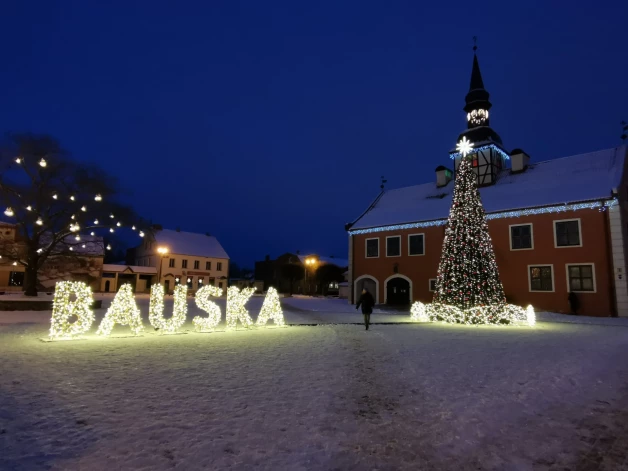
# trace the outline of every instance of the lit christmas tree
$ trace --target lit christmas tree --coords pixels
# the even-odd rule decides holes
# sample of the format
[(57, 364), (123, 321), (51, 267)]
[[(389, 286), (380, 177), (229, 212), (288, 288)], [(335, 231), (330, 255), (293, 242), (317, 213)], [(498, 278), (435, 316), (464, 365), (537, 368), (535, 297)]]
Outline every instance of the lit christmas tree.
[(463, 156), (456, 176), (452, 204), (445, 233), (433, 304), (427, 308), (431, 320), (444, 320), (450, 322), (475, 323), (507, 323), (513, 320), (511, 310), (507, 306), (503, 287), (501, 283), (483, 206), (477, 186), (476, 177), (467, 154), (471, 151), (472, 145), (466, 138), (457, 145)]

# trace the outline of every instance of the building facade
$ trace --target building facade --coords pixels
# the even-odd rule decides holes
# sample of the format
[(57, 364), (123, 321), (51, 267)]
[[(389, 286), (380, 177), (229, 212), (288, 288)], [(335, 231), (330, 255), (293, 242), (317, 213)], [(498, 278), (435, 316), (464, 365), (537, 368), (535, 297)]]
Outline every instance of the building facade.
[[(625, 277), (628, 210), (628, 150), (627, 146), (536, 163), (520, 148), (507, 152), (498, 134), (489, 125), (489, 95), (484, 88), (478, 61), (474, 54), (471, 84), (464, 109), (467, 114), (467, 129), (458, 136), (474, 144), (470, 157), (475, 170), (504, 290), (509, 302), (521, 305), (532, 304), (538, 311), (569, 312), (568, 294), (574, 292), (580, 303), (578, 314), (597, 316), (628, 316), (628, 287)], [(453, 169), (437, 166), (435, 182), (382, 192), (358, 219), (347, 225), (349, 236), (349, 300), (354, 303), (363, 287), (372, 291), (377, 303), (406, 304), (416, 301), (428, 302), (432, 300), (454, 185), (455, 171), (462, 156), (453, 149), (450, 153)]]
[[(60, 245), (58, 251), (49, 255), (38, 271), (38, 291), (52, 291), (58, 281), (83, 281), (95, 291), (99, 289), (105, 251), (103, 238), (94, 236), (84, 236), (80, 242), (71, 239), (64, 245)], [(14, 223), (0, 222), (0, 291), (9, 292), (18, 292), (23, 291), (25, 271), (25, 267), (19, 261), (25, 259), (25, 246)]]
[(131, 251), (136, 267), (150, 267), (155, 268), (157, 272), (154, 281), (163, 284), (166, 292), (172, 292), (177, 285), (186, 284), (191, 291), (195, 291), (204, 286), (211, 285), (222, 288), (225, 295), (229, 273), (229, 257), (224, 249), (215, 237), (208, 234), (191, 233), (178, 230), (166, 230), (158, 228), (152, 234), (148, 234), (141, 245)]

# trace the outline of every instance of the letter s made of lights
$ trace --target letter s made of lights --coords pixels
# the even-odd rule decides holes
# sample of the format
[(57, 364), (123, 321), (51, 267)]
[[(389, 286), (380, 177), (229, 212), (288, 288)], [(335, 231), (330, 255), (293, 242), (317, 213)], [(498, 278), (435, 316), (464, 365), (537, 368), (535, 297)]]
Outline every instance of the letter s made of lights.
[(164, 307), (164, 287), (160, 284), (152, 285), (149, 306), (149, 320), (152, 326), (164, 333), (176, 333), (181, 326), (185, 323), (187, 314), (187, 285), (177, 285), (174, 290), (174, 299), (173, 316), (169, 319), (165, 319), (163, 315)]
[(272, 319), (276, 326), (280, 327), (285, 325), (284, 317), (278, 294), (275, 288), (270, 287), (267, 292), (266, 296), (259, 314), (256, 325), (259, 327), (267, 325), (268, 320)]
[(109, 336), (115, 324), (128, 325), (135, 336), (142, 332), (143, 328), (140, 312), (136, 304), (133, 294), (132, 286), (128, 283), (121, 286), (118, 292), (115, 296), (110, 306), (101, 322), (96, 335)]
[(200, 316), (194, 317), (192, 321), (197, 331), (213, 331), (216, 326), (220, 323), (221, 317), (220, 307), (214, 302), (209, 299), (211, 296), (220, 297), (223, 291), (221, 288), (215, 286), (207, 285), (197, 290), (195, 297), (196, 304), (198, 308), (208, 313), (208, 317), (205, 318)]
[(226, 311), (227, 329), (236, 329), (238, 320), (242, 323), (244, 327), (248, 328), (253, 325), (253, 322), (245, 306), (245, 305), (248, 300), (255, 292), (255, 288), (243, 288), (241, 292), (237, 287), (233, 286), (228, 288), (227, 293), (227, 306)]
[[(51, 319), (50, 339), (67, 338), (75, 337), (88, 331), (94, 322), (94, 314), (90, 307), (93, 301), (91, 289), (83, 282), (63, 281), (56, 284), (53, 302), (53, 309)], [(72, 294), (76, 296), (76, 300), (70, 302), (70, 297)], [(70, 324), (69, 320), (75, 315), (76, 320)]]

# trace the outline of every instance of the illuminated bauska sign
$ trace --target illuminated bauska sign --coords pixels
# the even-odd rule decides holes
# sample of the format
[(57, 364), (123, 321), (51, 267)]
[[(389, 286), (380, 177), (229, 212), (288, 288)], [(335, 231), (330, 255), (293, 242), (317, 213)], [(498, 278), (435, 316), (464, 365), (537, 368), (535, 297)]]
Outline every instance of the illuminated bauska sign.
[[(83, 282), (62, 281), (56, 284), (49, 338), (53, 340), (58, 339), (72, 339), (88, 332), (95, 320), (91, 307), (93, 300), (91, 289)], [(245, 304), (256, 290), (252, 288), (245, 288), (241, 291), (236, 287), (228, 287), (226, 314), (227, 330), (234, 330), (237, 326), (238, 322), (247, 328), (252, 326), (263, 327), (272, 319), (277, 327), (286, 326), (277, 291), (273, 288), (269, 288), (256, 323), (251, 318)], [(173, 314), (168, 320), (164, 316), (164, 290), (162, 284), (152, 285), (149, 306), (149, 322), (156, 329), (163, 333), (176, 333), (184, 325), (187, 315), (187, 285), (175, 286)], [(125, 284), (119, 290), (98, 327), (96, 334), (105, 337), (109, 336), (116, 324), (129, 326), (132, 333), (137, 336), (144, 330), (139, 310), (133, 296), (131, 285)], [(204, 286), (196, 292), (195, 299), (198, 308), (207, 313), (208, 317), (196, 316), (192, 321), (197, 332), (210, 332), (214, 330), (222, 318), (220, 307), (209, 298), (222, 295), (222, 289), (212, 286)], [(75, 300), (70, 300), (73, 295)]]

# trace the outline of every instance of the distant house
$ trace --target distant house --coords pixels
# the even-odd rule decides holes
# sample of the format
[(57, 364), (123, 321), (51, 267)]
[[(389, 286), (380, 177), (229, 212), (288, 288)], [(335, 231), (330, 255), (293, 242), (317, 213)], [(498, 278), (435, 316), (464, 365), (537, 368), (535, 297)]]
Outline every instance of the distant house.
[[(255, 262), (255, 280), (262, 281), (264, 291), (273, 285), (280, 293), (295, 294), (313, 294), (338, 295), (339, 285), (342, 280), (342, 272), (348, 268), (348, 261), (331, 256), (327, 257), (314, 254), (302, 255), (298, 253), (285, 253), (273, 260), (268, 255), (265, 260)], [(322, 279), (329, 276), (328, 270), (321, 268), (325, 266), (332, 266), (337, 268), (337, 275), (331, 279)]]
[(129, 257), (133, 259), (133, 264), (139, 267), (155, 267), (157, 272), (155, 281), (164, 285), (166, 292), (171, 292), (177, 284), (186, 284), (191, 291), (195, 291), (205, 285), (213, 285), (226, 290), (229, 272), (229, 256), (216, 238), (208, 234), (195, 233), (164, 229), (157, 226), (153, 233), (149, 233), (141, 245), (129, 251)]
[[(104, 257), (104, 243), (102, 237), (92, 236), (83, 236), (80, 241), (76, 241), (74, 237), (68, 236), (65, 244), (58, 245), (56, 250), (49, 256), (38, 272), (39, 290), (53, 289), (57, 281), (82, 281), (86, 283), (95, 291), (99, 289)], [(0, 290), (7, 291), (19, 291), (23, 290), (25, 267), (16, 260), (22, 259), (25, 246), (19, 235), (15, 224), (0, 221)], [(41, 239), (43, 245), (46, 239), (45, 234)]]

